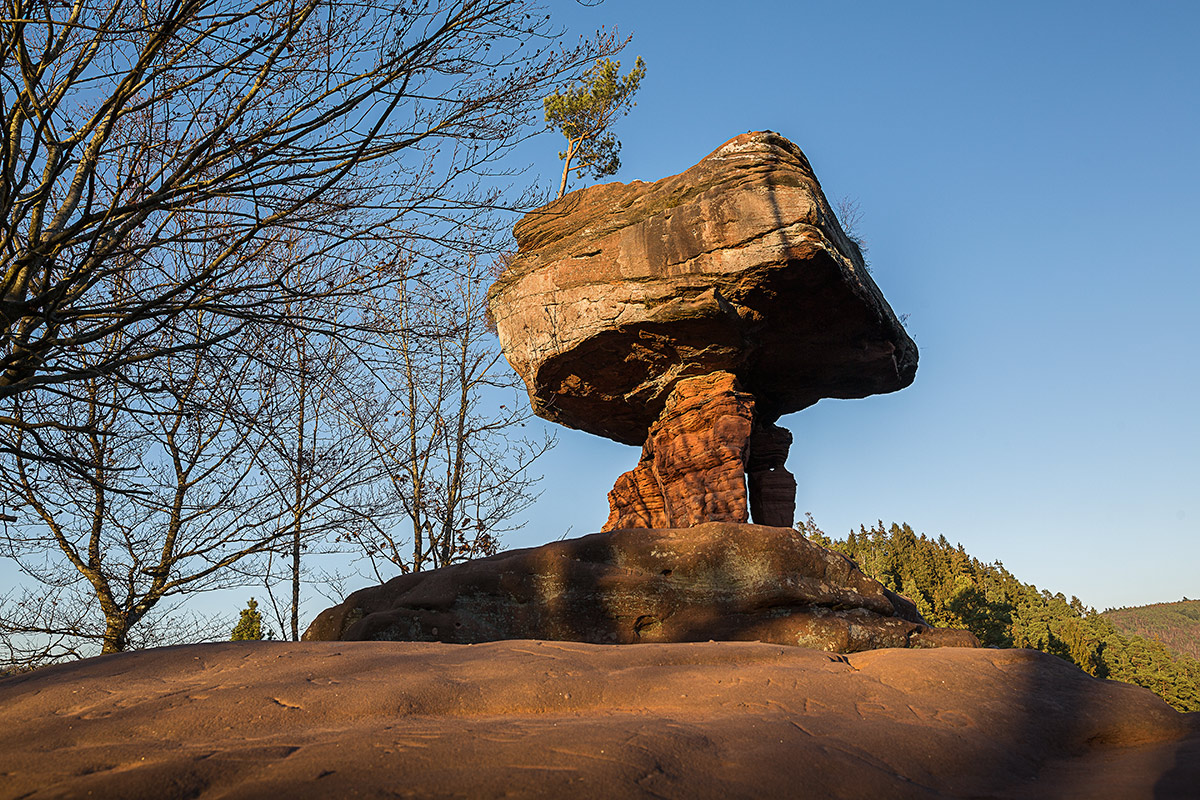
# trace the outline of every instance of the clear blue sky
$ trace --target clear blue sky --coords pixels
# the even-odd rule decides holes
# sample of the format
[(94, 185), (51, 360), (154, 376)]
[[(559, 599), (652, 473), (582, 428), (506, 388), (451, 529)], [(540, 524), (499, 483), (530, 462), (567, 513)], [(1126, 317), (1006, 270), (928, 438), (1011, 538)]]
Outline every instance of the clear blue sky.
[[(798, 512), (811, 511), (826, 532), (839, 537), (862, 524), (907, 522), (919, 532), (945, 536), (985, 561), (1001, 560), (1019, 578), (1101, 608), (1200, 597), (1200, 316), (1200, 254), (1200, 2), (1002, 2), (609, 0), (591, 9), (572, 0), (553, 0), (553, 12), (574, 38), (604, 25), (635, 36), (622, 61), (642, 55), (649, 68), (635, 110), (617, 128), (624, 145), (618, 181), (653, 180), (683, 171), (732, 136), (749, 130), (774, 129), (802, 146), (831, 200), (847, 196), (859, 201), (874, 277), (920, 347), (920, 368), (910, 389), (857, 401), (828, 401), (782, 420), (796, 436), (788, 466), (798, 479)], [(505, 547), (527, 546), (599, 530), (607, 516), (606, 493), (619, 473), (634, 467), (638, 450), (561, 428), (559, 445), (542, 464), (544, 494)], [(560, 139), (544, 133), (521, 153), (546, 186), (557, 182)], [(252, 590), (210, 597), (200, 606), (234, 617)], [(330, 602), (313, 595), (305, 605), (304, 622)], [(1, 563), (0, 584), (16, 577)]]
[[(1200, 355), (1200, 255), (1200, 3), (1022, 2), (993, 3), (610, 0), (593, 9), (562, 0), (553, 9), (575, 35), (606, 24), (634, 37), (622, 60), (643, 56), (649, 69), (635, 110), (617, 128), (624, 145), (618, 180), (654, 180), (684, 170), (733, 135), (758, 128), (779, 131), (804, 149), (831, 200), (847, 195), (860, 202), (874, 277), (921, 349), (916, 383), (902, 392), (856, 401), (828, 401), (782, 420), (796, 435), (789, 466), (799, 481), (798, 506), (836, 537), (863, 523), (906, 521), (919, 532), (944, 535), (984, 561), (1001, 560), (1017, 577), (1100, 608), (1200, 597)], [(606, 493), (619, 473), (634, 466), (638, 450), (566, 430), (545, 466), (544, 496), (530, 513), (530, 525), (505, 543), (519, 547), (599, 530), (607, 514)], [(529, 151), (535, 173), (556, 180), (558, 140), (546, 133)]]

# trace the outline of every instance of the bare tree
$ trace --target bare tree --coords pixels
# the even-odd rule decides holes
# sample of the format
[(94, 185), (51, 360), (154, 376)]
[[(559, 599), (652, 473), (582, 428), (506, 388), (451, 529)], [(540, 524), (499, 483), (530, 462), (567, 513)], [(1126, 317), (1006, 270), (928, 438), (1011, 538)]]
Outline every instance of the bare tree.
[[(176, 349), (198, 349), (223, 341), (171, 335), (194, 311), (223, 316), (239, 324), (219, 327), (221, 337), (237, 336), (241, 326), (279, 321), (293, 299), (327, 291), (330, 276), (294, 265), (249, 277), (245, 267), (296, 230), (322, 242), (305, 253), (339, 269), (353, 269), (361, 245), (392, 236), (438, 236), (451, 228), (456, 213), (499, 205), (501, 189), (479, 183), (495, 172), (494, 162), (530, 132), (531, 111), (557, 79), (616, 47), (611, 36), (565, 50), (554, 48), (548, 14), (529, 0), (417, 0), (413, 2), (317, 0), (79, 0), (66, 4), (12, 0), (0, 14), (0, 48), (5, 86), (0, 112), (0, 426), (25, 433), (0, 438), (0, 453), (56, 460), (87, 476), (90, 463), (72, 464), (12, 409), (20, 396), (36, 388), (70, 392), (95, 375), (113, 373)], [(172, 263), (177, 247), (209, 234), (197, 225), (214, 212), (223, 217), (213, 257), (181, 273)], [(107, 290), (116, 279), (131, 289), (116, 298)]]
[(866, 255), (869, 249), (866, 240), (862, 237), (861, 228), (863, 216), (860, 202), (856, 199), (846, 196), (838, 200), (835, 205), (835, 212), (841, 227), (847, 238), (858, 251), (859, 256), (870, 273), (871, 270)]
[[(0, 599), (0, 676), (63, 660), (83, 658), (95, 654), (103, 637), (106, 626), (103, 616), (95, 613), (95, 601), (82, 586), (60, 588), (40, 585), (19, 587)], [(223, 639), (229, 634), (225, 620), (188, 611), (177, 599), (158, 604), (131, 629), (126, 640), (127, 648), (132, 649)]]
[[(264, 0), (248, 5), (225, 0), (79, 0), (67, 5), (12, 0), (0, 14), (0, 49), (5, 87), (0, 103), (0, 509), (8, 509), (0, 550), (42, 589), (14, 600), (27, 611), (41, 598), (86, 598), (88, 612), (3, 616), (58, 642), (57, 653), (71, 653), (91, 640), (107, 651), (126, 648), (170, 598), (244, 581), (254, 559), (296, 555), (318, 518), (337, 503), (312, 465), (329, 475), (338, 456), (317, 440), (330, 432), (329, 417), (289, 419), (271, 390), (306, 375), (277, 343), (291, 332), (375, 353), (396, 333), (395, 315), (376, 313), (417, 281), (443, 287), (442, 279), (385, 259), (403, 241), (445, 254), (471, 252), (463, 222), (491, 209), (528, 204), (497, 181), (500, 160), (531, 131), (537, 103), (560, 78), (619, 48), (611, 36), (566, 49), (555, 47), (548, 17), (532, 0), (415, 0), (409, 3), (329, 0)], [(470, 547), (467, 531), (489, 532), (486, 507), (465, 511), (481, 480), (465, 470), (438, 480), (454, 501), (427, 507), (440, 525), (423, 527), (424, 564)], [(272, 453), (292, 430), (291, 475), (271, 469)], [(448, 416), (429, 440), (444, 450), (453, 421)], [(492, 430), (469, 413), (459, 430)], [(306, 383), (299, 396), (326, 389)], [(279, 551), (286, 530), (290, 552)]]
[[(358, 383), (364, 361), (341, 339), (296, 324), (282, 329), (272, 345), (277, 352), (276, 362), (287, 365), (275, 370), (267, 413), (270, 424), (269, 444), (260, 457), (262, 471), (282, 509), (277, 552), (270, 555), (261, 577), (271, 610), (282, 631), (299, 640), (302, 584), (311, 571), (302, 556), (337, 551), (336, 541), (371, 517), (383, 513), (371, 489), (379, 478), (379, 467), (367, 442), (337, 409)], [(312, 307), (330, 300), (326, 298), (304, 298), (288, 309), (288, 316), (296, 320), (323, 315)], [(289, 599), (282, 604), (275, 591), (279, 572), (290, 586)], [(335, 576), (322, 571), (311, 578), (325, 583), (338, 582)]]
[[(0, 459), (0, 502), (30, 510), (0, 533), (0, 548), (37, 586), (0, 605), (0, 626), (30, 654), (75, 656), (91, 641), (110, 652), (161, 637), (162, 626), (147, 626), (148, 615), (191, 593), (240, 583), (245, 561), (271, 561), (294, 507), (276, 495), (279, 466), (267, 456), (292, 427), (281, 389), (295, 370), (277, 340), (289, 340), (300, 328), (249, 324), (201, 309), (192, 311), (147, 340), (162, 351), (158, 357), (87, 377), (68, 386), (39, 387), (22, 394), (12, 407), (19, 422), (14, 457)], [(177, 245), (170, 263), (181, 273), (211, 258), (221, 245), (222, 215), (206, 213), (205, 236)], [(294, 248), (277, 245), (243, 268), (247, 282), (283, 269), (295, 258)], [(62, 459), (31, 458), (21, 439), (40, 431), (38, 449), (67, 455)], [(101, 344), (114, 350), (142, 329), (132, 325), (115, 330)], [(107, 291), (115, 298), (130, 290), (120, 273), (107, 277)], [(338, 484), (323, 487), (312, 503), (318, 506), (343, 488)], [(198, 340), (212, 343), (206, 349), (189, 346)], [(79, 464), (91, 465), (88, 474), (78, 474)], [(41, 596), (50, 608), (36, 609)]]
[[(385, 487), (404, 524), (389, 526), (390, 518), (378, 517), (373, 525), (354, 530), (354, 538), (383, 578), (380, 567), (387, 565), (405, 572), (441, 567), (463, 559), (496, 552), (500, 534), (515, 528), (512, 520), (537, 497), (531, 465), (553, 445), (553, 437), (519, 435), (531, 415), (519, 394), (519, 381), (504, 362), (486, 316), (486, 287), (493, 276), (478, 257), (467, 257), (453, 269), (437, 270), (438, 282), (427, 276), (406, 279), (399, 292), (377, 310), (378, 318), (391, 320), (391, 328), (375, 342), (380, 354), (370, 387), (358, 392), (351, 407), (356, 423), (386, 475)], [(421, 259), (411, 252), (400, 260), (414, 268)], [(476, 240), (477, 249), (490, 251)]]
[[(103, 632), (76, 631), (77, 638), (96, 637), (103, 653), (127, 649), (130, 631), (165, 598), (226, 585), (229, 565), (268, 550), (274, 543), (278, 511), (263, 488), (255, 456), (267, 443), (260, 426), (265, 395), (261, 364), (243, 356), (219, 357), (211, 351), (185, 350), (139, 364), (124, 380), (102, 374), (82, 380), (80, 397), (42, 391), (27, 392), (14, 407), (19, 420), (37, 429), (45, 419), (77, 420), (72, 429), (56, 431), (55, 447), (94, 469), (86, 479), (54, 462), (18, 457), (0, 463), (0, 496), (32, 512), (6, 525), (0, 539), (0, 553), (15, 562), (28, 577), (49, 589), (74, 590), (86, 585), (91, 607), (103, 620)], [(195, 336), (212, 336), (221, 320), (201, 311), (194, 313)], [(23, 449), (24, 428), (17, 427), (17, 449)]]
[(0, 599), (0, 675), (35, 667), (58, 660), (83, 658), (89, 655), (88, 643), (99, 640), (102, 634), (87, 598), (73, 587), (58, 587), (39, 585), (35, 587), (17, 587)]

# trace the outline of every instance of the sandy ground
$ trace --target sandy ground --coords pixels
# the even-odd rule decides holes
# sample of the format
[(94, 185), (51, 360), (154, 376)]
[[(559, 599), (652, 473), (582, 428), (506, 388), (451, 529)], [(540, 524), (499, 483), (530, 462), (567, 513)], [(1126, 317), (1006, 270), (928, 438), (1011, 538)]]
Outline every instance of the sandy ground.
[(230, 643), (176, 647), (97, 658), (0, 680), (0, 798), (524, 798), (977, 798), (1200, 798), (1200, 715), (1179, 715), (1144, 689), (1093, 679), (1059, 659), (1026, 650), (878, 650), (847, 656), (760, 643), (597, 645), (536, 641), (511, 641), (473, 645), (374, 642)]

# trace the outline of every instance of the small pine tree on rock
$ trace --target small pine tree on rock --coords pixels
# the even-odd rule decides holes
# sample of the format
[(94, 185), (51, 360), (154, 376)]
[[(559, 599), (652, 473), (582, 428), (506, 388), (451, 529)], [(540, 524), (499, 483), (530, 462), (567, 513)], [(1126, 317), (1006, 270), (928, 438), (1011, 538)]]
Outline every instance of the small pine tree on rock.
[(589, 169), (596, 179), (615, 173), (620, 165), (619, 152), (621, 145), (610, 129), (616, 120), (627, 113), (634, 104), (633, 98), (646, 71), (643, 60), (639, 56), (632, 71), (623, 77), (619, 74), (620, 62), (607, 59), (599, 61), (583, 75), (577, 83), (559, 90), (544, 99), (545, 118), (551, 127), (561, 132), (567, 140), (567, 149), (558, 155), (565, 162), (558, 194), (560, 199), (565, 193), (569, 176), (573, 170), (578, 176)]
[(231, 641), (241, 641), (260, 640), (264, 639), (263, 631), (262, 616), (257, 607), (257, 601), (253, 598), (249, 598), (248, 607), (240, 612), (240, 619), (232, 631)]

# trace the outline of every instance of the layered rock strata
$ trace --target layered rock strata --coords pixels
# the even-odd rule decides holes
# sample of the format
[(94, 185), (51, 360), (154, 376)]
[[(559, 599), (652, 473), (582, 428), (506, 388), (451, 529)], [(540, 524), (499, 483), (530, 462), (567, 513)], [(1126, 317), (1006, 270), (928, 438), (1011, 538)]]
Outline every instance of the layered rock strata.
[[(737, 135), (686, 172), (651, 183), (612, 183), (579, 190), (526, 216), (514, 229), (519, 251), (489, 291), (489, 306), (506, 357), (525, 382), (533, 410), (546, 419), (644, 448), (639, 466), (619, 480), (610, 497), (614, 507), (606, 528), (691, 525), (708, 520), (747, 520), (775, 526), (793, 523), (795, 482), (783, 467), (789, 436), (773, 424), (783, 414), (801, 410), (824, 398), (854, 398), (901, 389), (913, 382), (918, 352), (868, 273), (857, 245), (842, 231), (803, 152), (793, 143), (771, 131)], [(734, 376), (738, 387), (695, 404), (696, 389), (683, 384), (711, 375)], [(677, 412), (680, 405), (693, 406), (690, 416), (709, 410), (717, 416), (698, 422)], [(729, 402), (744, 410), (726, 414)]]
[(748, 522), (752, 513), (755, 523), (789, 528), (794, 520), (796, 482), (784, 466), (792, 436), (786, 429), (756, 420), (754, 398), (742, 390), (735, 376), (725, 371), (703, 376), (682, 379), (676, 384), (659, 419), (651, 426), (636, 469), (622, 475), (609, 493), (610, 515), (602, 531), (626, 528), (681, 528), (708, 522)]
[(618, 530), (506, 553), (428, 572), (400, 576), (382, 585), (355, 592), (339, 605), (322, 612), (304, 634), (304, 640), (391, 640), (472, 643), (512, 639), (562, 640), (602, 644), (753, 640), (846, 653), (888, 647), (979, 646), (969, 632), (930, 628), (911, 603), (864, 575), (849, 559), (809, 542), (793, 529), (710, 522), (681, 530)]
[(686, 172), (654, 182), (611, 183), (578, 190), (524, 217), (514, 229), (519, 251), (489, 291), (489, 305), (505, 355), (526, 384), (533, 409), (543, 418), (629, 444), (641, 445), (679, 379), (721, 371), (735, 373), (743, 389), (757, 398), (759, 415), (766, 423), (827, 398), (854, 398), (902, 389), (913, 381), (919, 355), (867, 270), (858, 249), (842, 230), (804, 154), (796, 145), (772, 131), (735, 136)]
[(683, 528), (710, 521), (749, 522), (745, 468), (754, 417), (753, 397), (742, 391), (732, 373), (720, 372), (679, 381), (658, 420), (651, 426), (637, 467), (619, 478), (609, 494), (610, 515), (602, 531), (624, 528)]

